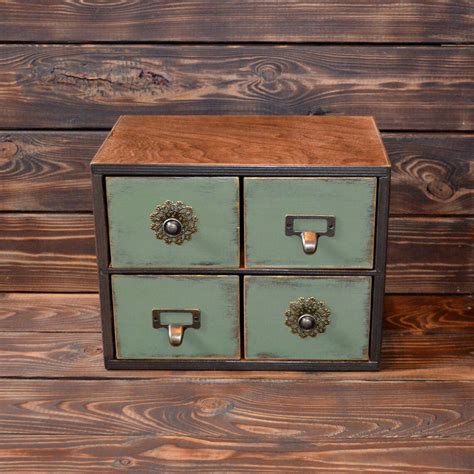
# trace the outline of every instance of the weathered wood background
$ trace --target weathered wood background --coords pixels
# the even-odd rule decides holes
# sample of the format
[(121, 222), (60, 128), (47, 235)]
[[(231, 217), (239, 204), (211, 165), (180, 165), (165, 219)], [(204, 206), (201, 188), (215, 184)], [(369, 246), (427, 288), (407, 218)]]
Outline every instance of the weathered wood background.
[(473, 5), (471, 1), (337, 2), (250, 1), (208, 2), (128, 1), (107, 4), (78, 1), (33, 2), (26, 7), (22, 2), (4, 1), (0, 7), (0, 191), (0, 291), (97, 291), (88, 163), (119, 114), (346, 114), (375, 116), (393, 163), (393, 170), (387, 291), (391, 293), (468, 293), (474, 287), (474, 173), (473, 158), (474, 136), (474, 50)]
[[(198, 0), (55, 0), (31, 1), (0, 0), (0, 471), (4, 472), (113, 472), (132, 469), (142, 472), (314, 472), (360, 472), (369, 467), (376, 472), (474, 472), (473, 407), (474, 304), (468, 295), (474, 288), (474, 5), (472, 0), (244, 0), (212, 1)], [(88, 164), (117, 117), (121, 114), (374, 114), (393, 164), (387, 291), (396, 294), (386, 297), (381, 373), (338, 373), (108, 372), (103, 368)]]

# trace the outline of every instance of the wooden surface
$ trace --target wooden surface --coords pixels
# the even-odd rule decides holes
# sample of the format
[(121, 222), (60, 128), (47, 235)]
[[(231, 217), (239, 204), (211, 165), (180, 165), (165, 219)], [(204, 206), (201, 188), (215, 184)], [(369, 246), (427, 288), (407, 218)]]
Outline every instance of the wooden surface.
[(0, 213), (0, 291), (18, 290), (22, 291), (97, 291), (97, 272), (94, 236), (94, 223), (91, 215), (77, 214)]
[[(473, 121), (474, 34), (471, 0), (333, 1), (150, 1), (91, 2), (82, 0), (21, 2), (5, 0), (0, 3), (0, 290), (23, 293), (0, 293), (0, 470), (6, 472), (113, 472), (123, 470), (179, 472), (235, 472), (374, 471), (473, 472), (473, 300), (449, 293), (472, 292), (472, 240), (474, 209)], [(103, 368), (97, 294), (79, 293), (96, 290), (89, 162), (119, 114), (374, 115), (392, 163), (392, 179), (388, 285), (389, 292), (413, 292), (413, 296), (388, 296), (381, 373), (238, 373), (108, 372)], [(418, 295), (436, 292), (445, 296)]]
[(48, 212), (63, 211), (92, 211), (90, 163), (106, 134), (102, 132), (56, 132), (0, 132), (0, 188), (1, 194), (0, 211), (44, 211)]
[[(60, 234), (56, 235), (59, 250), (43, 256), (52, 242), (33, 237), (19, 243), (25, 251), (12, 253), (3, 236), (12, 236), (10, 225), (0, 236), (0, 289), (28, 291), (27, 265), (33, 260), (33, 275), (43, 275), (44, 279), (35, 278), (33, 286), (40, 291), (90, 291), (96, 289), (96, 279), (93, 273), (91, 228), (87, 221), (91, 207), (88, 163), (117, 117), (122, 113), (195, 114), (374, 115), (393, 165), (391, 215), (397, 218), (396, 229), (414, 228), (412, 218), (428, 218), (422, 229), (435, 244), (423, 245), (422, 237), (411, 240), (413, 247), (391, 243), (402, 238), (398, 232), (392, 236), (389, 251), (391, 264), (387, 289), (391, 292), (470, 292), (473, 287), (469, 267), (472, 249), (464, 232), (460, 246), (457, 231), (451, 245), (443, 246), (454, 225), (451, 216), (472, 216), (474, 208), (472, 114), (473, 47), (457, 43), (440, 46), (429, 44), (294, 44), (290, 46), (253, 44), (110, 44), (49, 44), (45, 28), (42, 44), (0, 44), (0, 76), (3, 112), (0, 117), (0, 190), (2, 194), (0, 210), (7, 213), (2, 219), (15, 220), (18, 231), (30, 225), (30, 212), (40, 212), (34, 219), (40, 224), (45, 218), (57, 223), (75, 218), (74, 212), (80, 212), (77, 221), (89, 228), (86, 258), (81, 245), (78, 260), (73, 255), (74, 246)], [(416, 13), (406, 2), (398, 6), (405, 15), (427, 18), (440, 8), (453, 12), (468, 8), (466, 4), (417, 4)], [(69, 4), (67, 9), (52, 6), (52, 15), (66, 15), (74, 25), (90, 11), (85, 4)], [(15, 14), (18, 22), (38, 18), (38, 9), (19, 12), (11, 1), (2, 6)], [(70, 255), (71, 264), (58, 279), (57, 254)], [(447, 35), (457, 30), (454, 22), (437, 29)], [(121, 17), (126, 24), (136, 7), (135, 3)], [(461, 14), (464, 22), (472, 23), (469, 14)], [(455, 22), (454, 16), (446, 15), (446, 21)], [(461, 228), (471, 230), (469, 220)], [(402, 43), (404, 30), (397, 30)], [(96, 15), (104, 15), (99, 6)], [(77, 239), (83, 241), (81, 229)]]
[[(97, 291), (97, 269), (95, 261), (94, 228), (92, 216), (88, 214), (0, 213), (0, 291), (40, 291), (52, 292)], [(388, 293), (471, 293), (474, 287), (474, 243), (472, 237), (474, 230), (474, 218), (458, 217), (392, 217), (389, 222), (387, 289)]]
[(384, 134), (383, 139), (392, 164), (390, 214), (459, 215), (474, 215), (474, 137), (470, 135), (438, 134)]
[(371, 373), (159, 372), (107, 372), (102, 366), (98, 298), (97, 294), (51, 294), (13, 293), (0, 296), (0, 375), (5, 381), (0, 387), (0, 469), (9, 472), (96, 472), (126, 469), (214, 472), (245, 471), (299, 472), (309, 470), (359, 472), (364, 468), (393, 471), (470, 472), (474, 469), (473, 419), (474, 347), (474, 301), (466, 296), (391, 296), (386, 298), (382, 371)]
[(302, 42), (324, 41), (355, 42), (422, 42), (437, 43), (473, 41), (472, 20), (472, 5), (469, 0), (427, 1), (407, 0), (400, 2), (360, 0), (349, 2), (340, 0), (304, 2), (265, 0), (255, 0), (217, 2), (203, 1), (184, 1), (178, 3), (166, 0), (143, 0), (131, 2), (108, 3), (76, 1), (65, 4), (59, 0), (34, 2), (25, 9), (19, 2), (4, 2), (0, 8), (0, 41), (48, 41), (81, 42), (104, 41), (197, 41), (202, 42), (253, 41)]
[(163, 436), (153, 435), (125, 436), (55, 435), (41, 436), (17, 435), (11, 436), (1, 444), (0, 454), (7, 469), (15, 472), (28, 471), (38, 472), (38, 466), (48, 472), (65, 470), (69, 473), (78, 472), (113, 472), (132, 469), (142, 472), (153, 472), (158, 467), (166, 472), (215, 472), (216, 468), (226, 472), (300, 472), (304, 470), (314, 472), (327, 472), (332, 469), (347, 472), (360, 472), (369, 468), (383, 472), (399, 471), (446, 472), (472, 472), (472, 440), (434, 439), (378, 439), (322, 441), (303, 441), (277, 437), (258, 444), (250, 435), (247, 442), (231, 439), (224, 441), (218, 438), (199, 438), (191, 436)]
[(438, 47), (416, 46), (345, 46), (288, 45), (284, 47), (269, 45), (0, 45), (0, 80), (2, 84), (2, 114), (0, 118), (0, 128), (95, 128), (110, 129), (120, 115), (132, 114), (217, 115), (343, 115), (374, 116), (378, 127), (384, 130), (405, 130), (472, 131), (474, 126), (473, 46)]
[[(0, 209), (8, 212), (0, 216), (2, 232), (0, 236), (0, 288), (7, 291), (96, 291), (97, 285), (94, 256), (93, 227), (91, 212), (89, 162), (105, 136), (104, 132), (69, 132), (1, 132), (0, 137), (0, 168), (2, 175)], [(391, 223), (390, 227), (388, 292), (442, 293), (471, 292), (474, 286), (472, 279), (472, 243), (473, 221), (462, 216), (472, 215), (474, 207), (474, 157), (471, 151), (474, 145), (473, 136), (466, 134), (404, 134), (386, 133), (383, 138), (392, 162)], [(450, 213), (459, 217), (449, 219)], [(417, 219), (417, 214), (427, 215)], [(431, 244), (425, 245), (425, 237)], [(81, 211), (79, 215), (71, 213)]]
[(344, 117), (236, 116), (122, 116), (92, 161), (92, 167), (103, 165), (173, 165), (248, 166), (267, 167), (274, 166), (311, 167), (388, 167), (389, 163), (375, 123), (371, 117)]
[[(92, 210), (89, 164), (107, 134), (103, 132), (58, 131), (54, 132), (0, 132), (0, 172), (2, 173), (0, 211), (26, 211), (71, 212)], [(382, 137), (392, 164), (391, 191), (391, 213), (401, 215), (461, 215), (474, 214), (474, 159), (472, 151), (474, 147), (474, 138), (467, 134), (430, 134), (384, 133)]]
[[(393, 166), (391, 201), (392, 226), (388, 290), (392, 292), (472, 292), (469, 264), (473, 249), (466, 241), (472, 225), (451, 219), (474, 215), (473, 123), (473, 10), (471, 1), (335, 2), (227, 2), (217, 5), (199, 1), (176, 3), (161, 1), (102, 4), (82, 2), (33, 2), (26, 8), (16, 1), (8, 0), (0, 4), (0, 88), (3, 109), (0, 115), (0, 210), (8, 224), (0, 234), (0, 289), (29, 291), (29, 281), (36, 291), (92, 291), (97, 287), (93, 272), (90, 181), (88, 163), (119, 114), (148, 114), (372, 115), (376, 119)], [(401, 231), (417, 232), (412, 219), (421, 219), (431, 245), (423, 245), (422, 234), (401, 245)], [(79, 234), (74, 238), (72, 230), (42, 239), (45, 225), (72, 228), (76, 219)], [(19, 240), (20, 252), (8, 240), (27, 227), (29, 238)], [(71, 262), (69, 267), (60, 270), (58, 261)], [(454, 226), (453, 245), (446, 243)], [(33, 281), (26, 273), (31, 262)], [(75, 240), (78, 244), (78, 258), (74, 257)]]
[[(0, 376), (10, 377), (20, 373), (26, 377), (84, 377), (115, 378), (168, 377), (175, 372), (107, 371), (103, 368), (100, 328), (100, 320), (97, 294), (4, 293), (1, 297), (0, 316), (1, 353)], [(470, 380), (474, 379), (473, 362), (474, 300), (467, 296), (394, 296), (385, 298), (385, 321), (381, 372), (343, 373), (344, 379), (356, 380), (362, 377), (366, 380)], [(329, 379), (336, 380), (342, 378), (338, 372), (305, 373), (284, 373), (285, 378)], [(236, 377), (235, 373), (215, 372), (205, 372), (205, 378), (225, 380), (230, 375)], [(256, 379), (263, 378), (262, 372), (245, 372), (245, 377)], [(180, 372), (178, 376), (193, 378), (198, 372)]]

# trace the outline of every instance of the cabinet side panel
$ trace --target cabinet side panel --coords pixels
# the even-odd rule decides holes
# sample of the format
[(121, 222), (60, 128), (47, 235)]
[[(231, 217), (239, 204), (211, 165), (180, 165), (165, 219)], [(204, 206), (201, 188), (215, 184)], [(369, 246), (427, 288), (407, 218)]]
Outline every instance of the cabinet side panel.
[(109, 264), (108, 222), (104, 182), (104, 178), (102, 175), (92, 174), (93, 209), (94, 214), (95, 228), (96, 256), (99, 269), (106, 269)]
[(370, 343), (370, 357), (372, 361), (380, 361), (384, 303), (385, 286), (387, 243), (389, 207), (390, 189), (390, 173), (387, 177), (378, 177), (377, 206), (376, 229), (375, 254), (375, 267), (377, 274), (374, 279), (373, 292), (372, 317)]

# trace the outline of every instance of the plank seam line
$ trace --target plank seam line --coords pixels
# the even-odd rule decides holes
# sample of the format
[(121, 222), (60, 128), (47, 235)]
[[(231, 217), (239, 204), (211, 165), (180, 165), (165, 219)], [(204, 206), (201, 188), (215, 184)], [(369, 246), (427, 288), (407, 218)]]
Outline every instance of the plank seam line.
[[(372, 384), (404, 384), (413, 382), (431, 384), (448, 384), (455, 385), (474, 384), (474, 380), (429, 379), (425, 378), (418, 379), (414, 378), (370, 379), (371, 378), (349, 379), (329, 379), (309, 378), (301, 379), (272, 377), (271, 375), (245, 378), (245, 371), (236, 371), (244, 376), (241, 377), (221, 376), (215, 378), (206, 376), (206, 370), (202, 370), (202, 376), (187, 377), (185, 374), (181, 377), (175, 375), (163, 377), (162, 372), (170, 372), (167, 370), (150, 370), (150, 372), (155, 372), (156, 375), (145, 377), (96, 376), (92, 377), (84, 376), (77, 377), (71, 376), (60, 377), (44, 376), (0, 376), (0, 380), (12, 380), (65, 381), (137, 381), (147, 381), (154, 380), (163, 382), (165, 377), (166, 382), (187, 384), (191, 382), (211, 384), (259, 383), (278, 384), (314, 384), (323, 385)], [(317, 376), (320, 372), (313, 372)], [(377, 373), (383, 374), (383, 370)], [(121, 371), (110, 371), (119, 373)], [(342, 371), (337, 374), (345, 373)]]
[(39, 40), (33, 41), (27, 40), (23, 41), (19, 40), (0, 40), (0, 47), (5, 45), (12, 46), (43, 46), (41, 45), (49, 46), (53, 45), (64, 46), (98, 46), (102, 45), (109, 46), (125, 46), (129, 45), (134, 46), (194, 46), (237, 46), (241, 45), (246, 46), (293, 46), (297, 47), (316, 46), (369, 47), (413, 47), (428, 48), (451, 47), (470, 47), (474, 46), (474, 42), (470, 40), (449, 42), (450, 41), (427, 41), (403, 42), (389, 41), (385, 42), (381, 41), (356, 41), (352, 42), (348, 41), (303, 41), (296, 39), (295, 40), (275, 41), (236, 40), (220, 41), (205, 40), (195, 41), (171, 40), (103, 40), (94, 41), (74, 40)]

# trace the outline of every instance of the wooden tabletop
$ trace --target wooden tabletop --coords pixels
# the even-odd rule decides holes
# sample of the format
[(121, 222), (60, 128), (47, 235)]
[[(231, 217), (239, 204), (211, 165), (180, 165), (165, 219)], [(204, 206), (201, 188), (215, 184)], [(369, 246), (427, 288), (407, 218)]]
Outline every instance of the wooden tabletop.
[(162, 116), (122, 116), (93, 160), (93, 166), (108, 165), (190, 165), (280, 167), (285, 166), (308, 167), (369, 167), (384, 168), (390, 165), (374, 120), (370, 117), (333, 116), (329, 117), (311, 116)]

